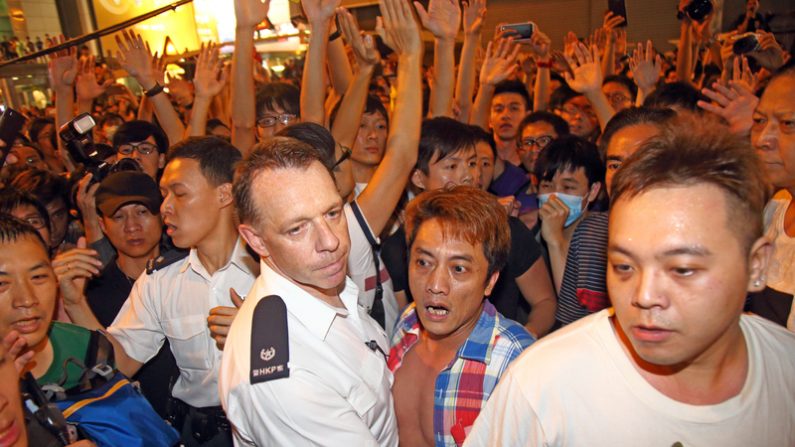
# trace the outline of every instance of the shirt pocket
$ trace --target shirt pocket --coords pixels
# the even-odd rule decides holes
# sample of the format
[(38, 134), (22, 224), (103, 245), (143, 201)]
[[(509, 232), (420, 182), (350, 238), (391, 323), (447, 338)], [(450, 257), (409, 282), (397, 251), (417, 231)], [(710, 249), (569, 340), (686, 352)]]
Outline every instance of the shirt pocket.
[(353, 388), (346, 398), (356, 413), (364, 420), (365, 420), (366, 415), (375, 405), (377, 401), (376, 395), (365, 385), (360, 383)]
[(171, 349), (175, 358), (176, 362), (180, 369), (206, 369), (210, 368), (210, 363), (207, 351), (208, 343), (204, 335), (207, 330), (207, 322), (205, 317), (201, 315), (192, 316), (162, 321), (164, 332), (171, 345)]

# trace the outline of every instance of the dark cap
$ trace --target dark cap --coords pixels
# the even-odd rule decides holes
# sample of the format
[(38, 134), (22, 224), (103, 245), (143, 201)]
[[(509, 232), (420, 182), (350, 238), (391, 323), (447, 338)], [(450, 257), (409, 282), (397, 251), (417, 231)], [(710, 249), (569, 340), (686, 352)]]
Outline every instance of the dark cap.
[(130, 203), (140, 203), (147, 207), (153, 214), (159, 214), (159, 208), (161, 201), (159, 189), (154, 180), (145, 173), (133, 171), (123, 171), (109, 174), (100, 184), (96, 192), (96, 205), (103, 216), (111, 216), (121, 207)]

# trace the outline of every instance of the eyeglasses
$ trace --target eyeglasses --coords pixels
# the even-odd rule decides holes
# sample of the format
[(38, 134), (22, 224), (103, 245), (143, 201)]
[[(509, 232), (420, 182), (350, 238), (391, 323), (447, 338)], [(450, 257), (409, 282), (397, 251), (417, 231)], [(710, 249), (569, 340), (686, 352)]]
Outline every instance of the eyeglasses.
[(157, 146), (151, 143), (145, 142), (139, 143), (129, 143), (123, 144), (118, 147), (118, 153), (127, 156), (132, 155), (135, 150), (142, 155), (149, 155), (157, 150)]
[(263, 117), (256, 121), (259, 127), (272, 127), (279, 123), (283, 125), (288, 125), (297, 120), (297, 116), (293, 114), (288, 114), (284, 113), (286, 114), (268, 115)]
[(29, 224), (37, 230), (45, 228), (47, 225), (47, 223), (45, 219), (39, 216), (31, 216), (23, 218), (24, 221)]
[(540, 149), (544, 148), (551, 142), (553, 138), (552, 136), (545, 135), (535, 138), (526, 138), (521, 140), (522, 147), (529, 150), (534, 146), (536, 146)]

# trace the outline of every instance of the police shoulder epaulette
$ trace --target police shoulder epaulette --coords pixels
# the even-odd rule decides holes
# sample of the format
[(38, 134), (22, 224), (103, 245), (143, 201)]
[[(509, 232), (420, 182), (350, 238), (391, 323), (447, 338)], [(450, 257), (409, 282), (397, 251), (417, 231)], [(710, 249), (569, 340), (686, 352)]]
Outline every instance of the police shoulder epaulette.
[(290, 376), (288, 367), (289, 357), (288, 328), (286, 307), (282, 298), (276, 295), (270, 295), (261, 299), (257, 302), (252, 318), (250, 365), (250, 384), (256, 384)]
[(146, 269), (146, 274), (149, 275), (188, 256), (189, 252), (188, 250), (180, 250), (176, 249), (167, 251), (156, 258), (151, 259), (147, 262)]

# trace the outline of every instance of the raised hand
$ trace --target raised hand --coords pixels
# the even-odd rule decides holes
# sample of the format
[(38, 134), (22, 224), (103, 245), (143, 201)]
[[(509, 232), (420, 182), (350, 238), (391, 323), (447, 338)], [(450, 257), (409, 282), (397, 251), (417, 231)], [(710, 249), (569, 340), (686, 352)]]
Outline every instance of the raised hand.
[(343, 8), (338, 8), (337, 15), (339, 22), (339, 27), (345, 40), (351, 46), (359, 69), (372, 67), (379, 63), (380, 59), (380, 53), (378, 52), (372, 35), (361, 33), (355, 19), (347, 9)]
[(597, 91), (601, 89), (603, 78), (600, 62), (599, 51), (596, 45), (592, 45), (590, 51), (583, 43), (578, 43), (574, 50), (574, 57), (566, 56), (567, 62), (571, 68), (573, 75), (564, 71), (564, 77), (570, 87), (574, 90), (580, 93), (587, 93)]
[(457, 0), (430, 0), (427, 12), (422, 4), (416, 1), (414, 3), (418, 15), (424, 27), (430, 31), (437, 39), (454, 39), (458, 32), (461, 20), (461, 9)]
[(574, 57), (575, 48), (579, 42), (579, 40), (574, 32), (570, 31), (564, 36), (564, 47), (563, 56)]
[(78, 73), (76, 78), (75, 87), (78, 100), (90, 101), (102, 95), (110, 85), (114, 82), (112, 79), (100, 84), (97, 81), (95, 73), (95, 56), (92, 55), (87, 57), (81, 58), (78, 62)]
[(541, 228), (542, 236), (549, 244), (563, 239), (563, 232), (564, 226), (570, 212), (568, 206), (564, 203), (553, 193), (548, 200), (539, 210), (539, 217), (542, 223)]
[(269, 10), (270, 0), (235, 0), (234, 4), (236, 21), (236, 26), (250, 28), (254, 28), (260, 23), (266, 20), (268, 15)]
[(96, 251), (86, 248), (86, 243), (85, 238), (81, 237), (78, 241), (77, 248), (72, 249), (57, 255), (52, 262), (53, 269), (58, 279), (61, 293), (65, 304), (79, 304), (83, 298), (83, 294), (87, 280), (94, 276), (99, 275), (101, 266), (101, 262)]
[(497, 39), (496, 46), (494, 41), (489, 42), (486, 49), (486, 53), (480, 73), (480, 84), (495, 85), (507, 79), (513, 74), (517, 67), (515, 63), (520, 49), (519, 45), (513, 42), (513, 38), (509, 38)]
[(381, 16), (377, 18), (376, 31), (385, 43), (400, 56), (414, 54), (419, 55), (422, 49), (422, 45), (419, 27), (407, 2), (403, 0), (379, 0), (379, 8), (381, 12)]
[[(51, 86), (53, 90), (64, 89), (71, 89), (74, 85), (76, 77), (78, 73), (78, 63), (76, 57), (76, 47), (71, 47), (70, 49), (58, 52), (49, 60), (48, 71)], [(61, 36), (61, 42), (65, 39)]]
[(335, 12), (342, 0), (301, 0), (304, 12), (310, 24), (321, 23), (327, 22), (333, 18)]
[(116, 55), (121, 65), (131, 76), (135, 78), (142, 87), (147, 90), (152, 88), (158, 82), (162, 81), (163, 72), (158, 72), (158, 65), (153, 58), (148, 43), (144, 41), (141, 35), (134, 33), (128, 29), (115, 37), (119, 50)]
[(18, 373), (22, 373), (26, 368), (27, 364), (31, 361), (35, 354), (35, 351), (31, 350), (26, 350), (27, 344), (24, 338), (15, 330), (11, 330), (3, 339), (2, 341), (7, 358), (6, 359), (14, 362), (14, 366)]
[(630, 69), (633, 75), (633, 79), (641, 91), (647, 93), (654, 89), (660, 77), (660, 73), (662, 68), (662, 57), (654, 52), (652, 41), (648, 40), (644, 49), (643, 43), (638, 43), (629, 62)]
[(485, 20), (486, 10), (486, 0), (473, 0), (470, 2), (465, 0), (462, 2), (463, 10), (463, 20), (462, 25), (464, 33), (472, 35), (479, 33)]
[(215, 44), (211, 42), (205, 45), (203, 42), (196, 64), (196, 67), (193, 82), (196, 97), (211, 98), (221, 92), (227, 81), (227, 71), (223, 70), (223, 62), (219, 57), (219, 47)]
[(774, 34), (760, 30), (755, 33), (759, 36), (759, 42), (760, 50), (754, 51), (748, 54), (752, 57), (763, 67), (771, 71), (775, 71), (785, 63), (785, 51), (776, 40)]
[(219, 306), (211, 309), (207, 319), (208, 327), (212, 337), (215, 341), (218, 349), (223, 350), (228, 333), (239, 309), (243, 305), (243, 300), (234, 289), (230, 288), (230, 297), (235, 307), (223, 306)]
[(734, 80), (728, 82), (728, 87), (716, 82), (712, 84), (712, 89), (704, 88), (701, 92), (713, 102), (698, 101), (697, 105), (703, 109), (713, 113), (725, 119), (729, 126), (731, 132), (740, 135), (749, 135), (753, 122), (753, 113), (760, 100), (754, 95), (750, 86), (741, 80)]
[(193, 85), (188, 81), (175, 76), (173, 77), (167, 73), (166, 76), (170, 97), (174, 99), (176, 103), (182, 106), (186, 106), (192, 104), (194, 98)]
[(533, 34), (530, 39), (530, 48), (533, 53), (539, 58), (544, 59), (548, 59), (550, 55), (551, 44), (551, 40), (547, 35), (537, 29)]

